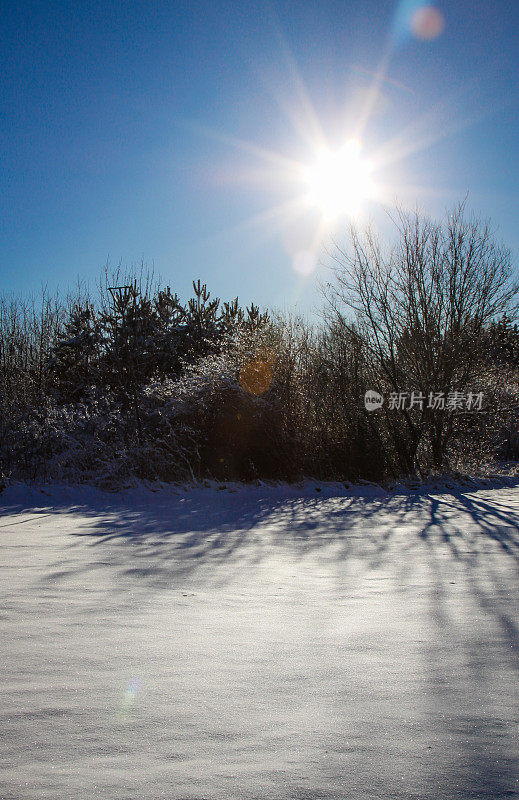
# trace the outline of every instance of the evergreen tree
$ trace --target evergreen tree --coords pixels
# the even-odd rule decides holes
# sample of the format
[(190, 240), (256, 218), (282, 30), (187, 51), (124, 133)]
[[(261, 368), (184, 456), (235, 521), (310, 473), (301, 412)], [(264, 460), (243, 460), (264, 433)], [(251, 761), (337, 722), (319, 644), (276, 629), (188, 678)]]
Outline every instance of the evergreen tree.
[(90, 303), (83, 303), (78, 302), (71, 309), (63, 330), (58, 339), (53, 349), (53, 356), (46, 366), (58, 400), (63, 403), (73, 403), (83, 399), (98, 377), (97, 373), (101, 341), (99, 321), (93, 307)]

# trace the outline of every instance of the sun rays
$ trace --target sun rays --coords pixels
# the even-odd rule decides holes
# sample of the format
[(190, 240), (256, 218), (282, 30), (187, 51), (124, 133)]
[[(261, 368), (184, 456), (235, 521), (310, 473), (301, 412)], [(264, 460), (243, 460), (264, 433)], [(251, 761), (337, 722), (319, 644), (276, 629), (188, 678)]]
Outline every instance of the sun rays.
[[(412, 156), (427, 150), (448, 136), (473, 123), (473, 115), (464, 116), (455, 98), (449, 98), (419, 115), (411, 122), (403, 116), (400, 132), (393, 130), (384, 140), (380, 135), (380, 122), (374, 120), (379, 95), (384, 92), (403, 93), (409, 98), (416, 95), (413, 89), (390, 77), (389, 70), (393, 55), (406, 38), (428, 43), (443, 34), (445, 21), (440, 11), (422, 0), (400, 0), (379, 59), (372, 71), (352, 66), (350, 72), (370, 79), (369, 85), (363, 89), (361, 103), (352, 99), (352, 108), (338, 108), (337, 118), (349, 119), (339, 136), (337, 121), (324, 120), (312, 102), (311, 95), (277, 20), (273, 20), (274, 35), (279, 39), (281, 55), (290, 90), (273, 97), (280, 112), (294, 132), (300, 149), (294, 158), (240, 138), (206, 130), (202, 132), (245, 156), (240, 166), (236, 163), (220, 172), (219, 185), (234, 183), (256, 188), (273, 198), (272, 204), (231, 229), (233, 233), (255, 230), (261, 241), (279, 234), (296, 274), (307, 276), (315, 270), (324, 244), (344, 225), (363, 222), (370, 217), (375, 209), (392, 207), (396, 202), (403, 208), (413, 208), (421, 199), (438, 193), (433, 180), (424, 186), (406, 176), (406, 166)], [(375, 127), (378, 134), (378, 145), (369, 147), (368, 142)]]

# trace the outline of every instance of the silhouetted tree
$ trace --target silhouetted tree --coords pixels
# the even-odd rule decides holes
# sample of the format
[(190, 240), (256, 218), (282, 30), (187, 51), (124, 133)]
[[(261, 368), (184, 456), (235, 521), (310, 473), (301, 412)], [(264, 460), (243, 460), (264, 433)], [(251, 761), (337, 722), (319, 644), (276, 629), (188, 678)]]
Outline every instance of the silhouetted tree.
[(442, 222), (433, 222), (418, 214), (410, 215), (400, 212), (396, 220), (399, 240), (388, 252), (369, 229), (364, 235), (352, 228), (349, 249), (335, 248), (334, 280), (325, 290), (333, 314), (347, 329), (352, 330), (354, 313), (355, 329), (361, 337), (381, 387), (397, 394), (414, 391), (423, 399), (422, 407), (401, 408), (395, 413), (385, 408), (386, 418), (405, 470), (410, 472), (419, 467), (419, 450), (428, 436), (434, 468), (443, 468), (458, 408), (428, 406), (429, 393), (461, 393), (469, 389), (478, 376), (487, 326), (499, 316), (516, 308), (518, 289), (513, 273), (510, 252), (496, 243), (488, 225), (466, 215), (463, 202)]

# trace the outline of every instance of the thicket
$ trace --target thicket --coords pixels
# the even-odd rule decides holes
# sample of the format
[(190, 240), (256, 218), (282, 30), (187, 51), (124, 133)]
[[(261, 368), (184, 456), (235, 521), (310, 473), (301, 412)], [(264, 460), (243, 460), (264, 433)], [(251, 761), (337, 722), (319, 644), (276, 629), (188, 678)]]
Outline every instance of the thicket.
[[(290, 315), (277, 315), (212, 297), (201, 281), (193, 282), (193, 296), (186, 302), (145, 275), (107, 274), (95, 297), (80, 289), (62, 300), (44, 295), (37, 301), (5, 296), (0, 299), (0, 467), (3, 479), (87, 481), (115, 487), (131, 477), (171, 481), (204, 479), (298, 479), (305, 476), (336, 480), (376, 480), (448, 470), (476, 471), (492, 461), (519, 459), (519, 332), (515, 319), (518, 291), (509, 251), (497, 245), (489, 227), (467, 215), (463, 204), (439, 222), (401, 213), (396, 216), (397, 243), (386, 248), (369, 229), (362, 235), (354, 229), (345, 248), (335, 248), (321, 316), (314, 324)], [(383, 407), (369, 412), (363, 400), (370, 389), (384, 396)], [(481, 408), (466, 409), (465, 398), (482, 396)], [(428, 402), (443, 395), (445, 404)]]

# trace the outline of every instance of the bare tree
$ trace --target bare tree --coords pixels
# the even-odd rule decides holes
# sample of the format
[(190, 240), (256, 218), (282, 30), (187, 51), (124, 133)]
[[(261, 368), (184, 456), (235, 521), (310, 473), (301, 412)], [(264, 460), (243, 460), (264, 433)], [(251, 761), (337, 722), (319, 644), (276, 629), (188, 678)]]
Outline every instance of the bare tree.
[(334, 279), (324, 289), (330, 315), (361, 338), (382, 389), (397, 393), (415, 392), (415, 406), (391, 411), (386, 404), (383, 411), (407, 472), (420, 468), (420, 453), (426, 446), (435, 469), (443, 468), (457, 410), (451, 407), (430, 407), (429, 398), (440, 393), (444, 396), (469, 390), (477, 378), (485, 330), (492, 320), (505, 313), (512, 315), (517, 312), (518, 287), (508, 249), (497, 244), (489, 224), (467, 215), (464, 201), (440, 222), (431, 221), (418, 213), (408, 214), (400, 210), (393, 220), (398, 233), (398, 242), (390, 250), (383, 247), (371, 228), (362, 234), (352, 228), (349, 249), (336, 246), (333, 256)]

